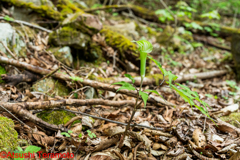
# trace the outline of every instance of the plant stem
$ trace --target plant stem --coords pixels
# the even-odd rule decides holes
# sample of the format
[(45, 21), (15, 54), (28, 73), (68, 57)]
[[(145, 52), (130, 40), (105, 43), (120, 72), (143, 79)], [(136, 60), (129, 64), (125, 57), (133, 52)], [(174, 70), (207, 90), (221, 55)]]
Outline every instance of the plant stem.
[(142, 89), (142, 85), (144, 77), (142, 75), (141, 77), (141, 82), (140, 87), (138, 93), (137, 99), (135, 104), (134, 109), (131, 116), (126, 128), (122, 138), (119, 143), (118, 147), (121, 148), (123, 144), (123, 142), (127, 133), (128, 129), (129, 131), (130, 125), (135, 114), (137, 109), (137, 106), (141, 105), (139, 103), (138, 105), (139, 97), (139, 93)]

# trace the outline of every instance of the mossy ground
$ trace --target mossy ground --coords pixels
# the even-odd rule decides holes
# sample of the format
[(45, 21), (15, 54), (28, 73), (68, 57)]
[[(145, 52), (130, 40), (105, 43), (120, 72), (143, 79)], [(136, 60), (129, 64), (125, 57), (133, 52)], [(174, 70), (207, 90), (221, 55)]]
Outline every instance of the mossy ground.
[(17, 148), (18, 142), (18, 134), (16, 130), (14, 130), (14, 124), (12, 120), (5, 117), (2, 117), (0, 116), (0, 147), (0, 151), (12, 151)]
[(239, 123), (237, 122), (240, 122), (240, 113), (238, 112), (236, 113), (231, 113), (230, 115), (226, 116), (220, 117), (220, 119), (226, 122), (228, 122), (233, 125), (237, 127), (240, 127)]
[[(49, 110), (51, 111), (44, 111), (37, 115), (38, 117), (47, 122), (51, 124), (59, 125), (60, 124), (66, 124), (71, 118), (75, 117), (75, 114), (65, 111), (53, 111)], [(78, 121), (74, 122), (77, 123), (77, 122)]]

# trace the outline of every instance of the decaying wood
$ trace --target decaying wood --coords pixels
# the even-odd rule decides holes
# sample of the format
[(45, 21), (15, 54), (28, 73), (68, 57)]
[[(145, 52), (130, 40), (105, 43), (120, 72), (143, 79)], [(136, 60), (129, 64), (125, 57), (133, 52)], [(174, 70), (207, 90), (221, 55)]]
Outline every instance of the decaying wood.
[[(24, 68), (30, 71), (40, 74), (45, 75), (51, 73), (51, 71), (47, 69), (44, 69), (40, 67), (31, 65), (27, 63), (23, 62), (20, 62), (15, 60), (0, 56), (0, 63), (2, 63), (12, 65), (17, 67)], [(117, 92), (117, 90), (121, 87), (113, 85), (111, 87), (109, 84), (103, 83), (96, 81), (85, 79), (80, 83), (86, 86), (90, 86), (97, 89), (108, 90), (108, 91)], [(161, 106), (165, 106), (165, 105), (169, 106), (173, 106), (175, 105), (171, 103), (164, 100), (160, 97), (158, 96), (150, 95), (148, 99), (148, 102), (154, 103), (156, 105)], [(53, 77), (66, 81), (72, 81), (72, 79), (70, 77), (70, 76), (60, 73), (56, 72), (58, 73), (53, 74)], [(129, 96), (136, 97), (138, 96), (137, 91), (121, 90), (119, 90), (118, 93), (125, 94)]]

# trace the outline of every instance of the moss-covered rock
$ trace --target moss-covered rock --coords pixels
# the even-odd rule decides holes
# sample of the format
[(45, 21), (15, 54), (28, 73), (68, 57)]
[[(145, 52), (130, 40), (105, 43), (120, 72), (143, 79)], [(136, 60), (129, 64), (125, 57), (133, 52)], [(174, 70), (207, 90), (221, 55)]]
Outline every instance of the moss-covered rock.
[(21, 39), (19, 35), (9, 23), (0, 23), (0, 40), (2, 43), (1, 43), (0, 44), (0, 51), (4, 52), (9, 58), (13, 58), (6, 50), (4, 46), (1, 44), (3, 43), (6, 46), (17, 56), (20, 57), (25, 57), (26, 55), (26, 46), (22, 39)]
[(104, 26), (102, 30), (99, 32), (105, 36), (105, 41), (106, 39), (107, 44), (116, 49), (120, 52), (117, 52), (121, 55), (121, 59), (124, 63), (125, 58), (126, 59), (131, 62), (138, 66), (139, 66), (139, 55), (138, 53), (136, 44), (135, 44), (130, 40), (121, 34), (115, 31), (111, 30), (108, 26)]
[(40, 5), (34, 4), (34, 3), (30, 1), (31, 2), (25, 2), (21, 0), (3, 0), (1, 1), (9, 3), (17, 7), (26, 8), (30, 9), (37, 13), (38, 13), (42, 16), (51, 18), (55, 20), (59, 20), (60, 21), (64, 19), (64, 16), (59, 12), (52, 6), (46, 5)]
[(131, 23), (117, 24), (112, 26), (108, 26), (111, 30), (123, 35), (124, 36), (130, 40), (138, 40), (140, 37), (137, 31), (136, 30), (136, 24), (133, 22), (129, 22)]
[(79, 11), (75, 13), (68, 16), (62, 23), (62, 25), (69, 26), (76, 29), (81, 31), (82, 32), (86, 33), (90, 35), (92, 35), (99, 32), (102, 28), (102, 24), (100, 20), (95, 16), (90, 14), (84, 13), (83, 11)]
[[(237, 127), (239, 127), (240, 126), (239, 123), (237, 123), (240, 122), (240, 113), (239, 112), (237, 113), (231, 113), (230, 115), (226, 116), (220, 117), (220, 119), (226, 122), (228, 122), (233, 125)], [(235, 121), (239, 121), (237, 122)]]
[(72, 47), (76, 49), (85, 49), (90, 41), (90, 36), (86, 34), (80, 32), (73, 28), (66, 26), (56, 31), (52, 32), (49, 36), (49, 43), (50, 43), (56, 46), (68, 46)]
[(0, 151), (4, 151), (9, 152), (7, 151), (12, 151), (17, 148), (18, 142), (18, 134), (14, 128), (14, 124), (12, 120), (5, 117), (0, 116), (0, 147)]
[(75, 117), (75, 114), (65, 111), (44, 111), (39, 114), (37, 116), (43, 120), (51, 124), (55, 124), (57, 125), (62, 124), (66, 124), (71, 118)]
[(33, 91), (41, 92), (46, 94), (50, 96), (56, 95), (61, 96), (67, 96), (70, 92), (69, 88), (65, 87), (67, 86), (65, 85), (59, 81), (52, 78), (48, 78), (44, 79), (36, 83), (32, 86)]

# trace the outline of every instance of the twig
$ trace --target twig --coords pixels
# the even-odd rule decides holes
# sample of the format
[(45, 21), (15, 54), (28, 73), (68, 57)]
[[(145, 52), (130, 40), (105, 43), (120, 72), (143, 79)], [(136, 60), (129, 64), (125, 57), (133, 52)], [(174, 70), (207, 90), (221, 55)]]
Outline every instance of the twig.
[[(68, 111), (74, 113), (80, 114), (86, 116), (87, 116), (98, 119), (103, 120), (114, 123), (126, 126), (128, 125), (127, 123), (123, 123), (121, 122), (115, 121), (108, 119), (104, 118), (91, 115), (86, 113), (74, 111), (66, 109), (60, 109), (63, 110)], [(146, 128), (153, 130), (157, 130), (162, 131), (165, 129), (159, 128), (151, 127), (143, 125), (135, 124), (130, 124), (131, 127), (135, 127)]]
[(93, 67), (91, 70), (85, 78), (86, 79), (93, 73), (95, 69)]
[(7, 46), (1, 41), (0, 42), (10, 55), (16, 60), (18, 59), (15, 57), (15, 56)]
[(43, 77), (39, 80), (37, 82), (45, 79), (51, 76), (55, 73), (60, 69), (61, 69), (62, 66), (60, 65), (59, 67), (48, 74)]
[(19, 119), (8, 110), (4, 107), (1, 105), (0, 106), (0, 107), (6, 111), (16, 119), (22, 124), (26, 126), (31, 129), (31, 127), (26, 124)]
[[(45, 31), (49, 33), (53, 32), (52, 31), (42, 27), (35, 25), (32, 24), (24, 21), (18, 20), (12, 20), (9, 22), (21, 23), (27, 26), (39, 29)], [(0, 17), (0, 20), (5, 20), (4, 17)]]

